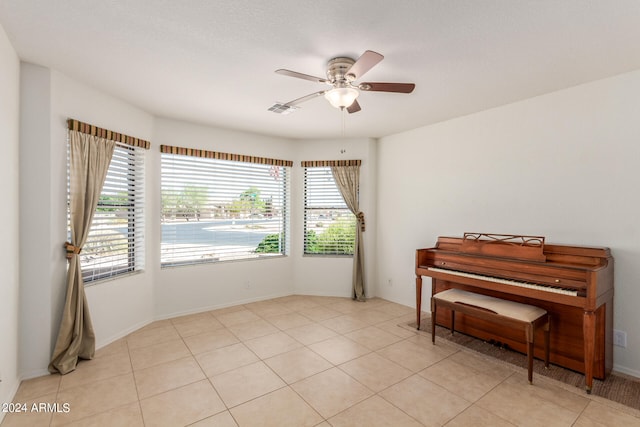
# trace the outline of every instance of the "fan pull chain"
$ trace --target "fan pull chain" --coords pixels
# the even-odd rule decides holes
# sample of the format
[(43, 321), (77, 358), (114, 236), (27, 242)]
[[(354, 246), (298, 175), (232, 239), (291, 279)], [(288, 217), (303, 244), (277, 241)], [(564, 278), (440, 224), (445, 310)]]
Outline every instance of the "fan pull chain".
[(346, 134), (346, 110), (343, 106), (343, 108), (341, 108), (341, 134), (342, 138), (344, 138)]

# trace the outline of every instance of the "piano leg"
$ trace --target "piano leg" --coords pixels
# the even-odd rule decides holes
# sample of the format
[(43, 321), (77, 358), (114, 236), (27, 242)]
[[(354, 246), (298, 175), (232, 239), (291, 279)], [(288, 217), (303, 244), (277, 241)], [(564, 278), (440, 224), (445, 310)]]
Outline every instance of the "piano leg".
[[(421, 313), (422, 291), (422, 277), (418, 275), (417, 277), (416, 275), (416, 312), (417, 320), (416, 318), (417, 329), (419, 330), (420, 329), (421, 317)], [(434, 319), (432, 319), (433, 323)]]
[(585, 311), (583, 318), (583, 328), (584, 350), (585, 374), (586, 393), (591, 394), (593, 379), (593, 368), (595, 356), (596, 317), (594, 311)]

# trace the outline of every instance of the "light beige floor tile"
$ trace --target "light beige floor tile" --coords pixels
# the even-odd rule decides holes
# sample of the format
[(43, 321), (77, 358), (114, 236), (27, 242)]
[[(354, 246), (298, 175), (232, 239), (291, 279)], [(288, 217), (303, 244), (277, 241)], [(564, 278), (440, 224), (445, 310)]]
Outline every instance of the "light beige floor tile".
[(244, 344), (252, 350), (256, 355), (262, 359), (270, 358), (270, 357), (302, 347), (302, 345), (296, 340), (283, 332), (278, 332), (276, 333), (245, 341)]
[(525, 374), (517, 377), (521, 380), (517, 383), (505, 381), (497, 386), (476, 402), (477, 406), (481, 407), (519, 426), (570, 426), (577, 420), (579, 413), (565, 408), (556, 403), (540, 397), (536, 382), (529, 385)]
[[(182, 425), (228, 427), (256, 424), (334, 426), (411, 425), (415, 421), (424, 425), (471, 426), (568, 426), (579, 427), (640, 426), (640, 411), (574, 390), (540, 375), (534, 375), (534, 385), (529, 385), (524, 370), (460, 348), (441, 338), (432, 346), (429, 334), (419, 333), (407, 325), (415, 321), (414, 309), (377, 298), (356, 302), (348, 298), (293, 295), (155, 322), (98, 350), (93, 360), (81, 362), (75, 371), (65, 376), (50, 375), (23, 381), (13, 402), (56, 404), (69, 406), (70, 413), (35, 412), (6, 414), (1, 427), (52, 425), (96, 426), (105, 425)], [(239, 419), (234, 418), (223, 402), (222, 395)], [(277, 416), (295, 414), (280, 421)], [(276, 326), (266, 318), (275, 319)]]
[(300, 326), (286, 330), (286, 333), (305, 345), (308, 345), (316, 343), (338, 335), (337, 332), (316, 323), (311, 323), (311, 324)]
[(343, 314), (342, 316), (334, 317), (321, 322), (319, 323), (341, 334), (345, 334), (349, 332), (369, 326), (369, 324), (360, 320), (359, 320), (350, 314)]
[(305, 347), (274, 356), (263, 361), (287, 383), (291, 384), (298, 381), (333, 367), (333, 365), (321, 356)]
[(74, 371), (62, 376), (60, 383), (60, 390), (65, 390), (70, 388), (100, 380), (109, 378), (129, 373), (132, 371), (129, 355), (125, 353), (118, 352), (111, 355), (91, 360), (81, 360)]
[(408, 338), (413, 336), (417, 334), (416, 330), (412, 328), (406, 328), (398, 325), (402, 323), (396, 320), (397, 319), (393, 319), (388, 321), (380, 323), (381, 324), (376, 324), (376, 327), (392, 334), (398, 336), (402, 338)]
[(70, 423), (66, 426), (73, 427), (111, 427), (115, 426), (138, 427), (144, 427), (144, 423), (139, 403), (137, 402), (126, 405)]
[(94, 358), (95, 359), (107, 356), (111, 356), (116, 354), (125, 353), (129, 352), (126, 338), (121, 338), (107, 345), (96, 350)]
[(204, 419), (200, 421), (190, 425), (190, 427), (239, 427), (232, 416), (229, 411), (225, 411), (218, 414)]
[(242, 305), (232, 305), (234, 306), (230, 306), (209, 311), (209, 313), (216, 317), (220, 315), (229, 313), (237, 311), (242, 311), (247, 309)]
[(305, 379), (291, 385), (292, 388), (299, 394), (317, 411), (325, 418), (331, 417), (359, 402), (373, 395), (373, 392), (345, 373), (337, 368), (333, 368)]
[(142, 369), (157, 365), (166, 362), (183, 358), (192, 355), (182, 339), (177, 339), (164, 343), (156, 344), (144, 347), (133, 349), (130, 352), (132, 365), (134, 370)]
[(212, 383), (228, 408), (236, 406), (255, 398), (276, 390), (286, 385), (269, 367), (262, 362), (256, 362), (256, 363), (232, 370), (215, 376), (211, 378)]
[(616, 405), (612, 404), (611, 406), (595, 401), (591, 401), (573, 426), (579, 427), (596, 426), (615, 426), (636, 427), (640, 426), (640, 418), (631, 414), (639, 413), (621, 405)]
[(220, 398), (208, 380), (204, 380), (139, 401), (146, 426), (160, 427), (165, 426), (171, 427), (187, 425), (221, 412), (226, 409)]
[(159, 394), (206, 378), (199, 365), (193, 357), (189, 357), (168, 362), (145, 369), (135, 371), (135, 381), (140, 399)]
[(301, 310), (298, 313), (316, 322), (326, 320), (335, 317), (341, 316), (344, 313), (331, 309), (329, 306), (320, 306), (314, 307)]
[(52, 425), (55, 426), (60, 425), (74, 421), (119, 407), (137, 401), (138, 397), (132, 372), (124, 375), (94, 382), (59, 392), (57, 398), (57, 402), (62, 405), (68, 402), (70, 409), (69, 413), (57, 412), (53, 414)]
[(293, 311), (302, 311), (319, 306), (319, 304), (312, 298), (306, 297), (302, 297), (283, 302), (283, 305)]
[(141, 332), (156, 328), (163, 327), (171, 326), (173, 324), (172, 323), (171, 319), (162, 319), (164, 320), (160, 320), (152, 322), (142, 327), (134, 332), (135, 333)]
[(471, 403), (449, 392), (443, 388), (417, 375), (414, 375), (398, 383), (379, 393), (380, 396), (422, 423), (427, 426), (439, 426), (443, 425), (463, 411), (472, 404)]
[(369, 349), (343, 336), (338, 336), (310, 345), (309, 348), (337, 366), (338, 365), (361, 356), (370, 352)]
[(402, 340), (402, 338), (385, 331), (375, 326), (370, 326), (365, 328), (361, 329), (345, 334), (345, 336), (365, 346), (371, 350), (377, 350)]
[(448, 427), (479, 427), (483, 426), (490, 427), (515, 427), (515, 425), (482, 408), (472, 405), (445, 425)]
[(461, 365), (466, 366), (477, 371), (482, 372), (488, 375), (505, 379), (513, 374), (517, 369), (517, 368), (488, 356), (485, 356), (473, 351), (463, 349), (463, 350), (453, 354), (447, 359), (449, 359)]
[(222, 329), (195, 335), (184, 338), (184, 341), (193, 354), (197, 354), (213, 350), (233, 344), (235, 344), (239, 342), (238, 338), (229, 331), (227, 328)]
[(249, 310), (243, 308), (242, 310), (219, 313), (214, 312), (214, 316), (224, 325), (228, 327), (234, 325), (242, 323), (246, 323), (251, 321), (255, 321), (261, 318)]
[(22, 402), (28, 399), (47, 395), (53, 393), (57, 393), (61, 381), (62, 375), (56, 374), (53, 374), (22, 381), (14, 398), (14, 402)]
[(352, 314), (353, 317), (369, 325), (373, 325), (387, 321), (396, 317), (393, 315), (373, 308)]
[(458, 395), (471, 402), (475, 402), (498, 384), (505, 379), (502, 377), (489, 375), (447, 358), (440, 361), (419, 372), (419, 374), (430, 381), (439, 385), (453, 393)]
[[(577, 388), (572, 392), (567, 392), (566, 388), (558, 386), (556, 382), (541, 375), (533, 376), (534, 387), (526, 387), (526, 390), (541, 399), (548, 400), (573, 412), (578, 413), (582, 412), (589, 403), (589, 399), (582, 389)], [(523, 368), (516, 373), (508, 377), (502, 384), (511, 384), (517, 387), (528, 386), (527, 373)]]
[(293, 311), (282, 304), (278, 303), (270, 302), (257, 302), (259, 303), (246, 304), (245, 307), (259, 316), (265, 318), (271, 316), (275, 316), (290, 313)]
[(311, 324), (312, 322), (310, 319), (295, 312), (291, 312), (274, 316), (270, 316), (265, 319), (267, 320), (281, 330), (285, 330), (305, 325)]
[(417, 372), (453, 354), (456, 350), (450, 347), (429, 345), (421, 346), (405, 340), (403, 340), (377, 351), (378, 354), (391, 360), (398, 364), (415, 372)]
[(174, 326), (179, 324), (188, 323), (196, 321), (206, 321), (214, 318), (213, 314), (209, 311), (205, 311), (203, 312), (195, 313), (171, 318), (170, 320)]
[(343, 299), (339, 299), (334, 301), (330, 306), (331, 309), (338, 311), (344, 314), (350, 313), (354, 313), (360, 311), (365, 310), (370, 307), (366, 302), (355, 301), (350, 298), (345, 298)]
[(239, 340), (243, 341), (252, 339), (275, 333), (280, 330), (270, 323), (262, 319), (257, 320), (233, 325), (228, 328)]
[(372, 397), (349, 408), (333, 417), (329, 421), (332, 427), (421, 427), (420, 423), (385, 400), (377, 396)]
[(372, 390), (376, 392), (383, 390), (390, 386), (399, 382), (412, 375), (412, 371), (402, 367), (375, 353), (371, 353), (340, 365), (338, 367)]
[[(46, 394), (39, 394), (34, 398), (26, 398), (14, 399), (12, 403), (15, 405), (10, 408), (5, 408), (3, 405), (0, 410), (7, 411), (1, 425), (4, 427), (22, 427), (49, 426), (53, 415), (53, 412), (34, 410), (34, 403), (38, 409), (40, 403), (56, 404), (56, 400), (57, 392)], [(64, 406), (60, 408), (64, 411)], [(5, 402), (0, 402), (1, 405)]]
[(127, 336), (127, 343), (130, 350), (150, 345), (162, 343), (180, 338), (179, 334), (171, 323), (167, 321), (168, 323), (152, 328), (144, 328), (133, 333)]
[(414, 317), (416, 312), (415, 308), (395, 303), (389, 302), (388, 301), (384, 304), (379, 305), (376, 309), (392, 315), (395, 317), (400, 317), (409, 315)]
[(174, 325), (181, 337), (187, 337), (224, 328), (224, 325), (210, 314), (206, 313), (191, 320), (187, 320), (176, 323)]
[(288, 387), (285, 387), (248, 402), (235, 407), (230, 410), (233, 416), (238, 422), (239, 426), (286, 427), (296, 427), (315, 426), (324, 419), (297, 394)]
[(209, 377), (247, 365), (257, 362), (259, 359), (255, 354), (242, 343), (238, 343), (207, 352), (196, 354), (196, 359), (207, 376)]

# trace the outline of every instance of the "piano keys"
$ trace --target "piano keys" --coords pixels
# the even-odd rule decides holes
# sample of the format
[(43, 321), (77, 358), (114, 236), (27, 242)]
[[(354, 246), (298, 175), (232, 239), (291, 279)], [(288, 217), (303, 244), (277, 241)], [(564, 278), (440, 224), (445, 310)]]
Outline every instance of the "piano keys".
[[(419, 329), (422, 297), (422, 276), (432, 277), (432, 294), (451, 288), (457, 288), (541, 307), (551, 314), (550, 362), (585, 374), (586, 390), (590, 392), (594, 378), (603, 379), (612, 369), (613, 295), (613, 259), (609, 249), (565, 245), (545, 244), (544, 237), (473, 233), (465, 233), (463, 237), (439, 237), (435, 247), (415, 251), (417, 325)], [(517, 351), (526, 352), (524, 340), (517, 333), (490, 323), (461, 316), (456, 321), (456, 330), (486, 340), (495, 340), (506, 344)], [(449, 328), (449, 312), (443, 310), (438, 312), (436, 324)], [(537, 345), (533, 353), (543, 359), (544, 349)], [(542, 343), (542, 337), (537, 337), (535, 342)]]

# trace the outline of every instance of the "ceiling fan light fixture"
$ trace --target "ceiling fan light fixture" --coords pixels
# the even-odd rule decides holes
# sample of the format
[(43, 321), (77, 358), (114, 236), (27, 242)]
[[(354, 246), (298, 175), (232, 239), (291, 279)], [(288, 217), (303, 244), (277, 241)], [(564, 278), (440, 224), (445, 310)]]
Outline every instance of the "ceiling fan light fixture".
[(355, 101), (359, 94), (359, 92), (357, 89), (350, 87), (338, 87), (330, 90), (325, 93), (325, 97), (335, 108), (342, 109), (349, 107)]

